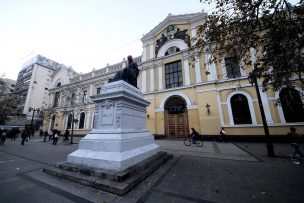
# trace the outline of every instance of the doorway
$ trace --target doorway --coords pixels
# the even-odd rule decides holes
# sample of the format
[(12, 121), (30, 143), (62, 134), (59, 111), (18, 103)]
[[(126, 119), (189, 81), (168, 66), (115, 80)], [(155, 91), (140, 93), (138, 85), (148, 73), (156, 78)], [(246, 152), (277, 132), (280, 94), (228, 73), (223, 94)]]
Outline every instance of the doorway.
[(186, 103), (184, 99), (182, 97), (178, 96), (171, 96), (173, 97), (169, 97), (165, 104), (165, 133), (166, 137), (185, 137), (189, 135), (188, 115)]

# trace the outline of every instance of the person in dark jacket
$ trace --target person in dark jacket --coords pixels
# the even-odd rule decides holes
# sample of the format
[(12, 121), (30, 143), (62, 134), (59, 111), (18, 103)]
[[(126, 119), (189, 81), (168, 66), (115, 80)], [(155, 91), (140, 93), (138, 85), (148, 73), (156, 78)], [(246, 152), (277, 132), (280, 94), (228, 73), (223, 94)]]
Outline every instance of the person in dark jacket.
[(7, 137), (7, 131), (5, 130), (3, 131), (2, 131), (1, 135), (1, 139), (0, 143), (3, 144), (4, 144)]
[(21, 145), (24, 145), (25, 141), (28, 136), (27, 131), (26, 130), (22, 130), (21, 136), (22, 142), (21, 140)]
[(191, 128), (192, 132), (190, 135), (192, 141), (194, 142), (198, 140), (199, 140), (199, 133), (193, 128)]
[(44, 137), (43, 141), (46, 142), (46, 140), (49, 135), (46, 129), (43, 134)]
[(291, 126), (290, 131), (288, 134), (289, 138), (291, 142), (290, 141), (291, 145), (290, 143), (292, 150), (292, 157), (291, 159), (294, 164), (300, 164), (300, 162), (296, 159), (296, 155), (299, 154), (302, 158), (304, 157), (302, 153), (299, 148), (300, 137), (298, 133), (296, 133), (296, 130), (293, 126), (292, 128)]
[(53, 143), (51, 144), (56, 145), (57, 145), (58, 139), (59, 139), (60, 131), (55, 129), (53, 131)]
[(66, 133), (65, 131), (63, 142), (68, 142), (69, 140), (69, 131), (70, 130), (66, 129)]

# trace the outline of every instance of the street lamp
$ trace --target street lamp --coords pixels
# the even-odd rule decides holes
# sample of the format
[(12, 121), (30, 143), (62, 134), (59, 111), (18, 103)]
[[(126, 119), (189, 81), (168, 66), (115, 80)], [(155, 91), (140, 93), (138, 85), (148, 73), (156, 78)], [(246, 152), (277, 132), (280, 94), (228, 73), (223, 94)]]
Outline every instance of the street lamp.
[(33, 135), (33, 120), (36, 110), (38, 114), (40, 112), (40, 108), (35, 109), (35, 108), (30, 107), (29, 110), (29, 112), (33, 111), (31, 122), (31, 135)]
[(275, 157), (274, 148), (271, 142), (269, 132), (267, 123), (261, 98), (258, 86), (257, 79), (258, 77), (259, 79), (262, 75), (262, 74), (261, 70), (257, 68), (258, 64), (257, 63), (253, 66), (255, 67), (253, 71), (249, 73), (248, 79), (251, 84), (254, 85), (255, 85), (256, 92), (261, 115), (264, 129), (265, 135), (266, 146), (268, 154), (268, 156), (273, 157)]
[(206, 107), (205, 105), (208, 115), (210, 114), (210, 106), (207, 102)]

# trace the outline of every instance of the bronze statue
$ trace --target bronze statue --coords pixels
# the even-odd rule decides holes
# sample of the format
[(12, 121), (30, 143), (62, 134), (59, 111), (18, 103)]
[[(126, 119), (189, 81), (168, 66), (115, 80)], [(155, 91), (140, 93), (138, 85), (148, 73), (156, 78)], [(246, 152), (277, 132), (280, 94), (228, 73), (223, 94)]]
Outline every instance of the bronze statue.
[(139, 70), (137, 65), (133, 60), (132, 56), (130, 55), (127, 57), (128, 61), (128, 66), (122, 70), (118, 71), (115, 75), (114, 78), (109, 80), (108, 83), (117, 81), (122, 80), (128, 83), (137, 88), (137, 78), (139, 74)]

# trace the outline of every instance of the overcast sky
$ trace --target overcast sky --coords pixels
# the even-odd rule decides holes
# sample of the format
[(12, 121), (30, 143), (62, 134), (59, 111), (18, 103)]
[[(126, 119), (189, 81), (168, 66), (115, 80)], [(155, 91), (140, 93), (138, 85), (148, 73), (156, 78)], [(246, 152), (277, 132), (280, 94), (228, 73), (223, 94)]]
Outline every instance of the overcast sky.
[(98, 0), (0, 0), (0, 74), (8, 78), (16, 80), (23, 63), (30, 58), (40, 54), (48, 58), (68, 66), (72, 66), (77, 72), (87, 73), (94, 68), (97, 69), (105, 67), (107, 63), (114, 64), (122, 61), (123, 58), (130, 54), (134, 57), (138, 56), (142, 54), (142, 46), (141, 39), (143, 35), (147, 33), (167, 17), (169, 13), (175, 14), (180, 14), (200, 12), (202, 9), (207, 10), (213, 7), (200, 3), (200, 0), (155, 0), (151, 1), (139, 0), (118, 0), (114, 1)]

